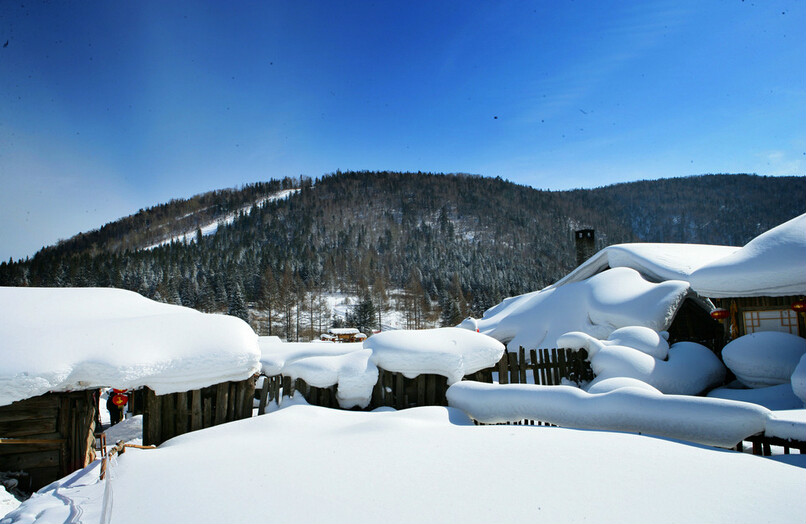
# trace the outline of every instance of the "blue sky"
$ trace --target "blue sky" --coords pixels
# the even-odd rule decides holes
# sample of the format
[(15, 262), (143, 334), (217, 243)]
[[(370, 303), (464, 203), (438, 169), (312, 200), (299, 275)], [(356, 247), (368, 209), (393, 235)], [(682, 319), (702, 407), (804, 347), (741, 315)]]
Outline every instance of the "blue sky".
[(214, 189), (299, 174), (315, 177), (338, 170), (356, 169), (476, 173), (547, 189), (589, 188), (625, 181), (709, 173), (805, 174), (806, 165), (806, 2), (796, 0), (492, 2), (407, 1), (171, 2), (158, 1), (4, 2), (0, 2), (0, 218), (0, 259), (28, 257), (41, 247), (152, 205)]

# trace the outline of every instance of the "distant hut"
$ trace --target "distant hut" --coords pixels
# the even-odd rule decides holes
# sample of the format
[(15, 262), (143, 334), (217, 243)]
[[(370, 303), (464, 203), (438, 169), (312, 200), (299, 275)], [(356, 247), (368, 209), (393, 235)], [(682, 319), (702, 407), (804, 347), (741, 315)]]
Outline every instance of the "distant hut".
[(26, 288), (0, 288), (0, 471), (19, 472), (22, 489), (33, 491), (90, 463), (95, 457), (94, 447), (100, 388), (108, 386), (145, 390), (144, 443), (158, 444), (174, 435), (251, 415), (256, 372), (260, 370), (257, 337), (244, 321), (223, 315), (208, 315), (186, 308), (154, 302), (132, 292), (114, 289)]
[(367, 339), (367, 335), (354, 328), (330, 328), (327, 334), (322, 334), (322, 340), (345, 343), (361, 342)]

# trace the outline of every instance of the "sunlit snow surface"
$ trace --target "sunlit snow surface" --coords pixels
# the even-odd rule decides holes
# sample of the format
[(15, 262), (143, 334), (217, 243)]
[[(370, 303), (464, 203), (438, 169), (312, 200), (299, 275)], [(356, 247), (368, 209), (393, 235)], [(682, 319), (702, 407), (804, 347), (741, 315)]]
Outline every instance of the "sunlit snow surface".
[(111, 470), (110, 483), (98, 483), (95, 465), (50, 486), (8, 516), (2, 523), (63, 522), (78, 514), (85, 522), (98, 522), (103, 512), (105, 488), (110, 522), (165, 523), (264, 523), (559, 522), (712, 522), (804, 522), (806, 506), (797, 502), (806, 490), (805, 470), (759, 457), (631, 434), (526, 426), (473, 426), (461, 411), (438, 407), (418, 408), (397, 412), (342, 412), (309, 406), (293, 406), (268, 415), (231, 423), (173, 438), (155, 450), (128, 450)]
[(0, 405), (54, 391), (80, 390), (108, 386), (119, 388), (149, 387), (159, 394), (190, 390), (232, 380), (243, 380), (259, 370), (259, 352), (256, 335), (246, 323), (236, 317), (200, 313), (188, 308), (156, 302), (129, 291), (105, 288), (4, 288), (0, 289)]

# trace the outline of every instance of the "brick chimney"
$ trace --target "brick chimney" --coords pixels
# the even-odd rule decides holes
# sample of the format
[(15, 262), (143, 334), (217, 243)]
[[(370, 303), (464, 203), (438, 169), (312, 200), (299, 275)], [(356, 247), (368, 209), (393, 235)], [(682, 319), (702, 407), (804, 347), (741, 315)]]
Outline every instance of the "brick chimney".
[(579, 266), (595, 253), (595, 231), (592, 229), (584, 229), (575, 231), (575, 236), (576, 254), (577, 266)]

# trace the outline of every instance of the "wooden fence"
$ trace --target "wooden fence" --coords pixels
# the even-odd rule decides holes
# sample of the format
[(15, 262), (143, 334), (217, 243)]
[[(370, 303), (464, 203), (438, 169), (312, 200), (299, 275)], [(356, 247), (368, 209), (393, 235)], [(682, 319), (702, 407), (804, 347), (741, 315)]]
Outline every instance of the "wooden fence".
[(254, 394), (257, 375), (239, 382), (225, 382), (198, 390), (157, 396), (151, 389), (145, 388), (145, 406), (143, 416), (143, 440), (145, 445), (157, 445), (177, 435), (252, 416)]
[[(517, 352), (505, 353), (496, 365), (464, 377), (463, 379), (491, 383), (497, 380), (500, 384), (519, 383), (531, 383), (545, 385), (560, 385), (564, 378), (576, 383), (592, 380), (593, 376), (585, 350), (553, 349), (531, 350), (527, 353), (523, 347)], [(373, 389), (371, 401), (367, 409), (373, 409), (384, 406), (402, 410), (410, 407), (436, 405), (446, 406), (447, 378), (436, 374), (421, 374), (414, 378), (407, 378), (403, 374), (389, 371), (379, 368), (378, 381)], [(263, 386), (256, 397), (259, 401), (258, 414), (263, 414), (268, 403), (277, 400), (281, 395), (290, 396), (297, 392), (303, 396), (309, 404), (325, 407), (339, 408), (336, 396), (336, 386), (321, 388), (310, 386), (301, 379), (294, 380), (286, 376), (278, 375), (264, 378)]]

